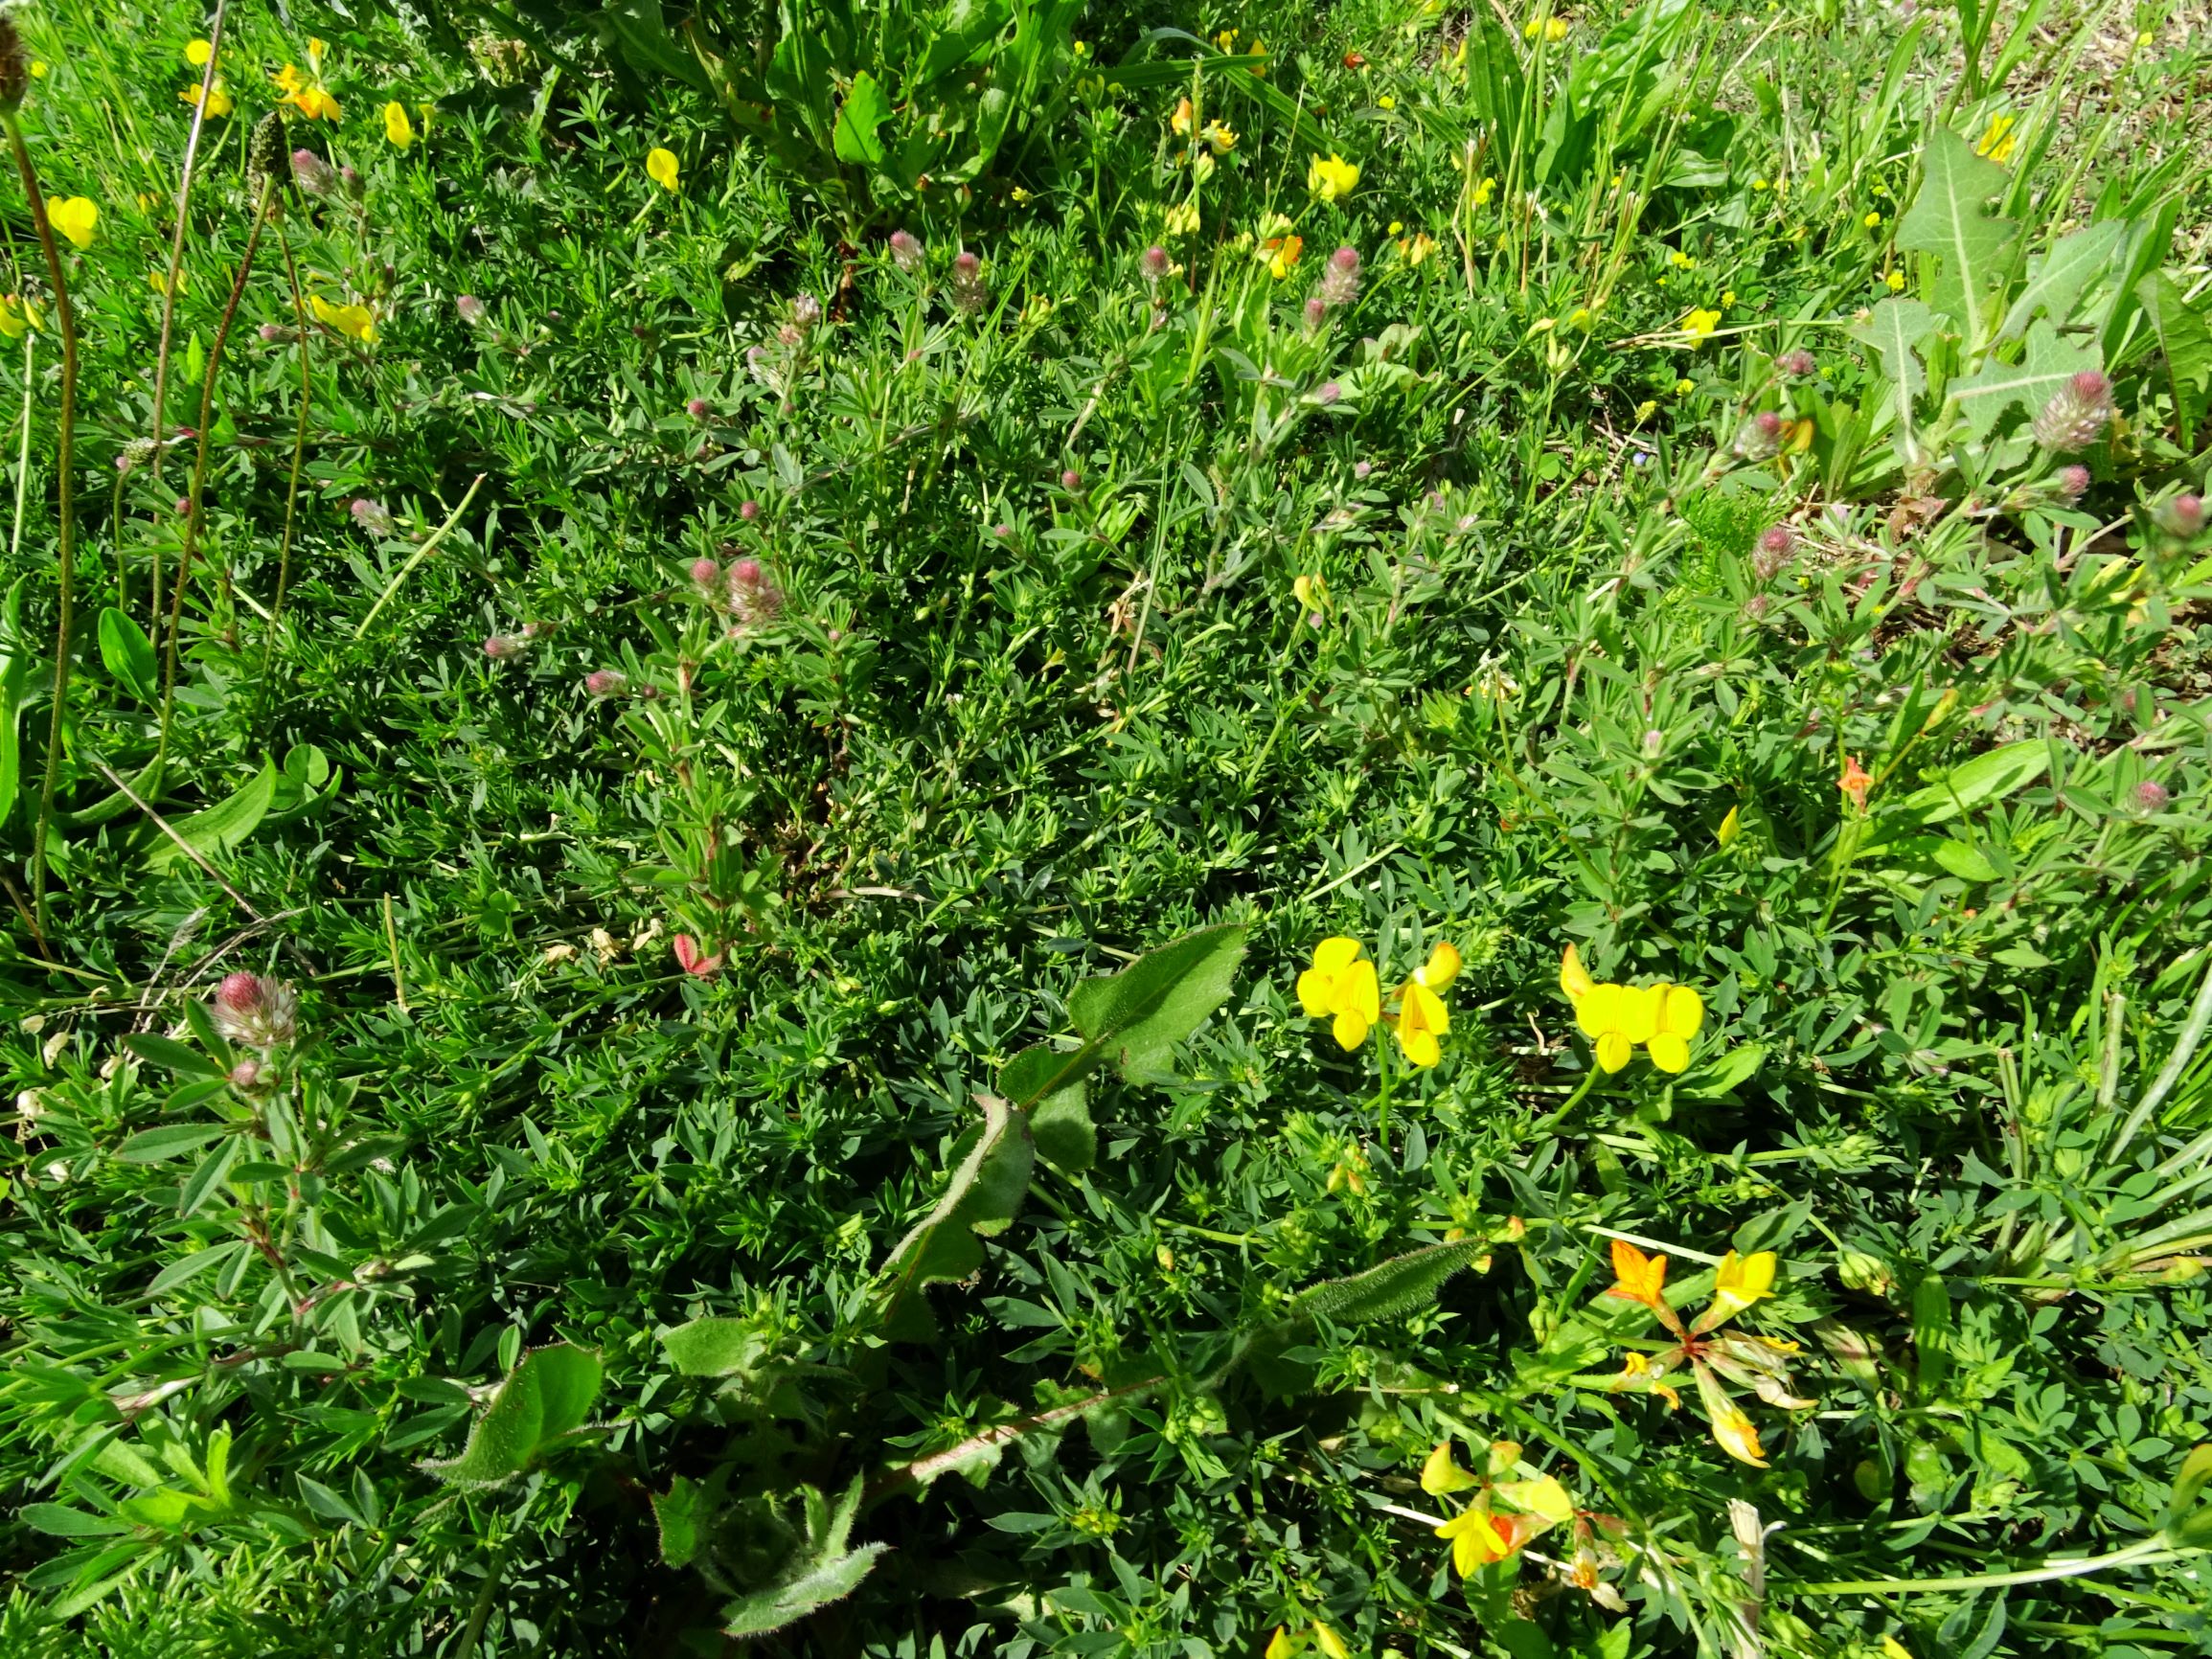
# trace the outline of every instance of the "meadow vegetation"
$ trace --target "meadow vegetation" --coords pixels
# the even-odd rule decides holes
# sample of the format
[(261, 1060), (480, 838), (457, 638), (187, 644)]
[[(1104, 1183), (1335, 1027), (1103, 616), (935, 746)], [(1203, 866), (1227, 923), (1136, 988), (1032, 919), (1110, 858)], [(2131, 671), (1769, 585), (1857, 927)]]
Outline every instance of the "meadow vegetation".
[(0, 626), (0, 1652), (10, 1657), (722, 1654), (1942, 1659), (2212, 1652), (2212, 702), (2211, 30), (2201, 5), (1654, 1), (1585, 9), (1266, 0), (1205, 15), (1145, 0), (422, 0), (413, 6), (36, 0), (0, 41), (0, 398), (11, 519)]

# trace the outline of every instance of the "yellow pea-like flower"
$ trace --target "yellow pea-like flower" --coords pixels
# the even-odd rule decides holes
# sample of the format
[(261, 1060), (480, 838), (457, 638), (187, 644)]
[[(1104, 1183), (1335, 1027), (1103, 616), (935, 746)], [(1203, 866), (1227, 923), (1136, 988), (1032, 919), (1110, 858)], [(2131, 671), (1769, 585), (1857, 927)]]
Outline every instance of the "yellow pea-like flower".
[(1701, 1028), (1705, 1009), (1699, 993), (1687, 986), (1667, 985), (1650, 989), (1658, 994), (1653, 1002), (1654, 1025), (1653, 1034), (1645, 1038), (1653, 1063), (1661, 1070), (1676, 1075), (1687, 1068), (1690, 1056), (1689, 1043)]
[(1711, 1428), (1716, 1443), (1732, 1457), (1750, 1466), (1763, 1468), (1768, 1466), (1755, 1426), (1746, 1415), (1738, 1408), (1731, 1406), (1712, 1414)]
[(1447, 1442), (1438, 1443), (1425, 1460), (1420, 1479), (1422, 1489), (1432, 1496), (1467, 1489), (1479, 1484), (1477, 1476), (1456, 1466), (1450, 1443)]
[(1424, 1068), (1437, 1065), (1441, 1058), (1440, 1036), (1449, 1032), (1449, 1012), (1441, 998), (1416, 976), (1402, 987), (1400, 1010), (1395, 1028), (1401, 1050), (1413, 1064)]
[(186, 45), (183, 56), (188, 64), (195, 68), (204, 67), (213, 55), (213, 44), (205, 38), (194, 38)]
[(400, 149), (408, 148), (415, 137), (414, 129), (403, 105), (397, 102), (389, 102), (384, 107), (382, 113), (386, 134), (390, 143)]
[(1770, 1295), (1777, 1271), (1777, 1256), (1772, 1251), (1759, 1252), (1745, 1258), (1731, 1249), (1717, 1268), (1714, 1302), (1699, 1325), (1709, 1329)]
[(1334, 1040), (1347, 1052), (1357, 1049), (1380, 1016), (1380, 988), (1375, 963), (1362, 957), (1360, 942), (1334, 936), (1322, 942), (1315, 949), (1312, 966), (1300, 974), (1295, 988), (1305, 1011), (1313, 1018), (1332, 1018)]
[(1310, 193), (1325, 203), (1333, 203), (1350, 194), (1357, 186), (1360, 176), (1359, 167), (1333, 153), (1326, 158), (1316, 155), (1311, 160), (1308, 181)]
[(48, 205), (48, 218), (54, 228), (59, 231), (79, 249), (88, 248), (93, 240), (99, 217), (98, 205), (87, 197), (72, 196), (52, 200)]
[(652, 181), (671, 193), (677, 193), (679, 178), (679, 164), (676, 156), (668, 148), (655, 147), (649, 154), (646, 165), (647, 173)]

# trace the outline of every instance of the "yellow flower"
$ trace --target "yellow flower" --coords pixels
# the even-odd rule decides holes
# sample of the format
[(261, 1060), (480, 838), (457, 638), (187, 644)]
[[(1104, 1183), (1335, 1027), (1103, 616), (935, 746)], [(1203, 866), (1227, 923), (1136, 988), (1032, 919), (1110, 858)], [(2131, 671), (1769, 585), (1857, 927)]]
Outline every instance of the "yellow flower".
[[(157, 269), (148, 271), (148, 284), (154, 293), (165, 295), (169, 292), (169, 283), (166, 271)], [(177, 288), (179, 292), (189, 291), (189, 274), (180, 269), (177, 280)]]
[(1509, 1517), (1501, 1517), (1478, 1506), (1471, 1506), (1457, 1516), (1435, 1528), (1435, 1536), (1451, 1541), (1453, 1564), (1463, 1579), (1479, 1567), (1506, 1559), (1521, 1546), (1517, 1529)]
[(1693, 346), (1700, 345), (1709, 338), (1722, 319), (1722, 313), (1719, 309), (1693, 308), (1684, 319), (1682, 329)]
[(72, 196), (52, 200), (48, 205), (48, 218), (53, 227), (58, 230), (79, 249), (88, 248), (93, 239), (99, 216), (98, 205), (87, 197)]
[(1882, 216), (1878, 212), (1869, 212), (1863, 217), (1861, 222), (1865, 228), (1872, 229), (1877, 228), (1882, 223)]
[[(1248, 55), (1255, 56), (1265, 58), (1268, 54), (1264, 39), (1255, 37), (1248, 49)], [(1265, 63), (1250, 68), (1249, 74), (1255, 78), (1264, 78), (1266, 71)]]
[(1906, 279), (1903, 271), (1894, 268), (1887, 271), (1884, 276), (1884, 282), (1892, 292), (1902, 291), (1906, 284)]
[(1164, 229), (1166, 236), (1174, 237), (1194, 234), (1198, 230), (1199, 214), (1197, 202), (1194, 198), (1168, 208), (1165, 216)]
[(1208, 123), (1201, 135), (1217, 155), (1225, 155), (1236, 148), (1241, 135), (1219, 120)]
[(1674, 389), (1677, 396), (1688, 396), (1696, 390), (1696, 383), (1692, 378), (1682, 377), (1676, 382)]
[(1701, 1028), (1705, 1011), (1700, 993), (1686, 986), (1670, 985), (1651, 989), (1664, 993), (1657, 1001), (1657, 1030), (1648, 1040), (1648, 1051), (1653, 1065), (1670, 1074), (1677, 1074), (1686, 1069), (1689, 1059), (1689, 1043)]
[(1422, 1489), (1431, 1495), (1440, 1495), (1469, 1489), (1479, 1484), (1477, 1476), (1456, 1466), (1449, 1442), (1438, 1443), (1425, 1460), (1420, 1479)]
[(1633, 418), (1639, 423), (1648, 420), (1656, 412), (1657, 405), (1654, 399), (1646, 399), (1637, 406)]
[(1425, 964), (1415, 974), (1415, 980), (1430, 990), (1440, 993), (1447, 989), (1457, 978), (1463, 966), (1463, 958), (1455, 945), (1448, 942), (1439, 942), (1433, 948)]
[(1309, 166), (1308, 191), (1325, 203), (1333, 203), (1350, 194), (1357, 183), (1360, 175), (1358, 167), (1333, 153), (1326, 158), (1315, 155)]
[(203, 38), (194, 38), (185, 47), (183, 56), (188, 64), (195, 68), (204, 67), (212, 57), (214, 49), (210, 41)]
[(1171, 117), (1171, 129), (1177, 136), (1186, 137), (1192, 132), (1196, 124), (1196, 112), (1192, 100), (1186, 97), (1181, 99)]
[(49, 72), (49, 66), (44, 60), (33, 58), (29, 65), (29, 72), (33, 80), (43, 80)]
[[(1653, 1065), (1668, 1073), (1679, 1073), (1688, 1066), (1689, 1040), (1700, 1029), (1703, 1017), (1702, 998), (1693, 989), (1664, 983), (1643, 988), (1590, 982), (1569, 946), (1569, 961), (1562, 962), (1562, 984), (1573, 1002), (1578, 1027), (1592, 1040), (1597, 1063), (1607, 1073), (1617, 1073), (1627, 1065), (1636, 1047), (1648, 1045)], [(1578, 993), (1569, 983), (1572, 978), (1585, 988)]]
[(373, 312), (365, 306), (355, 303), (333, 307), (318, 295), (311, 295), (310, 306), (318, 321), (341, 334), (366, 344), (374, 342), (376, 333)]
[(1494, 196), (1497, 182), (1494, 177), (1487, 176), (1476, 183), (1472, 196), (1473, 204), (1478, 207), (1487, 205)]
[(678, 189), (678, 162), (676, 156), (667, 148), (656, 147), (649, 152), (645, 168), (649, 177), (666, 191), (673, 194)]
[(1402, 222), (1398, 220), (1391, 220), (1387, 227), (1385, 235), (1395, 238), (1401, 235), (1403, 229)]
[(15, 295), (0, 296), (0, 332), (11, 339), (20, 339), (31, 329), (38, 326), (39, 320), (35, 307)]
[(1311, 1633), (1316, 1646), (1328, 1659), (1350, 1659), (1350, 1648), (1338, 1634), (1329, 1625), (1316, 1621), (1311, 1625)]
[[(228, 91), (224, 79), (219, 74), (209, 87), (206, 102), (206, 114), (211, 118), (226, 117), (235, 108), (235, 101)], [(178, 102), (196, 106), (200, 101), (200, 87), (193, 86), (179, 90)]]
[(1976, 153), (2000, 165), (2009, 162), (2017, 142), (2014, 132), (2016, 118), (2009, 115), (1992, 116), (1984, 135), (1976, 147)]
[(1278, 281), (1284, 280), (1299, 262), (1302, 256), (1302, 238), (1292, 235), (1270, 239), (1263, 245), (1262, 251), (1273, 278)]
[(1578, 307), (1569, 313), (1567, 320), (1569, 326), (1579, 331), (1587, 332), (1594, 327), (1594, 314), (1587, 307)]
[(1555, 44), (1564, 40), (1569, 34), (1569, 26), (1565, 19), (1554, 16), (1548, 19), (1532, 18), (1524, 26), (1524, 37), (1534, 39), (1540, 29), (1545, 40)]
[(1716, 1272), (1714, 1303), (1698, 1323), (1700, 1329), (1711, 1329), (1770, 1295), (1778, 1261), (1774, 1252), (1767, 1251), (1741, 1258), (1733, 1249), (1724, 1256)]
[(1721, 299), (1721, 305), (1723, 309), (1735, 306), (1737, 296), (1733, 289), (1724, 289)]
[(1440, 1035), (1448, 1034), (1449, 1014), (1441, 998), (1418, 974), (1402, 988), (1400, 1010), (1394, 1029), (1402, 1051), (1412, 1063), (1424, 1068), (1436, 1066), (1441, 1058)]
[(1302, 574), (1295, 578), (1292, 584), (1294, 596), (1303, 609), (1310, 612), (1325, 611), (1329, 608), (1331, 601), (1325, 578), (1318, 574)]
[(1333, 1018), (1333, 1036), (1348, 1052), (1358, 1048), (1380, 1016), (1379, 981), (1374, 962), (1361, 959), (1362, 944), (1345, 937), (1325, 939), (1316, 948), (1312, 966), (1300, 974), (1295, 989), (1308, 1016)]
[(385, 130), (389, 143), (401, 149), (407, 149), (414, 140), (415, 134), (404, 106), (397, 102), (388, 102), (382, 112)]
[(1655, 1308), (1665, 1305), (1663, 1293), (1669, 1260), (1663, 1253), (1648, 1256), (1636, 1246), (1624, 1239), (1614, 1239), (1611, 1243), (1611, 1260), (1617, 1281), (1605, 1295), (1635, 1302)]
[(1716, 831), (1716, 840), (1721, 847), (1726, 848), (1736, 840), (1741, 832), (1740, 807), (1732, 806)]
[(1751, 188), (1756, 192), (1765, 192), (1770, 188), (1768, 181), (1763, 177), (1754, 177), (1751, 181)]
[(1715, 1442), (1731, 1456), (1750, 1466), (1763, 1468), (1768, 1466), (1754, 1424), (1741, 1409), (1731, 1404), (1712, 1413), (1711, 1427)]
[(1668, 262), (1674, 267), (1686, 269), (1695, 267), (1696, 261), (1682, 250), (1676, 249), (1670, 252)]
[(1378, 106), (1386, 111), (1395, 109), (1396, 103), (1395, 98), (1388, 94), (1383, 94), (1378, 99)]
[(1232, 27), (1219, 33), (1215, 39), (1218, 50), (1224, 55), (1232, 54), (1240, 33)]
[(1562, 992), (1572, 1001), (1578, 1001), (1597, 988), (1582, 963), (1577, 945), (1569, 943), (1562, 953), (1560, 974), (1560, 985)]
[(1265, 1650), (1264, 1659), (1292, 1659), (1304, 1649), (1305, 1638), (1301, 1635), (1293, 1638), (1285, 1627), (1278, 1626), (1274, 1631)]
[(1399, 245), (1406, 265), (1416, 267), (1425, 262), (1434, 254), (1437, 244), (1426, 233), (1416, 233), (1413, 237), (1402, 241)]

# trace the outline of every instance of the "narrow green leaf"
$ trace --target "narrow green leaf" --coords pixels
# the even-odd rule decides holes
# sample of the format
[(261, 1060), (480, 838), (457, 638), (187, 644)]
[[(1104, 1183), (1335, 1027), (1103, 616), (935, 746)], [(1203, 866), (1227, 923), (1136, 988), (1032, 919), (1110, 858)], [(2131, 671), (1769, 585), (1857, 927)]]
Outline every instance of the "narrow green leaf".
[(233, 850), (258, 828), (273, 801), (277, 775), (273, 763), (266, 760), (255, 778), (220, 803), (170, 824), (175, 838), (164, 834), (148, 850), (147, 862), (156, 870), (165, 870), (180, 860), (190, 860), (186, 851), (176, 843), (180, 840), (205, 857)]
[(220, 1078), (225, 1070), (208, 1057), (172, 1039), (153, 1034), (139, 1033), (125, 1034), (122, 1039), (123, 1045), (141, 1060), (184, 1075), (207, 1078)]
[(985, 1120), (979, 1130), (973, 1130), (938, 1203), (895, 1247), (882, 1269), (889, 1279), (881, 1305), (884, 1326), (900, 1334), (926, 1333), (932, 1324), (917, 1292), (927, 1284), (963, 1281), (980, 1269), (984, 1258), (976, 1234), (995, 1234), (1010, 1224), (1027, 1189), (1036, 1152), (1025, 1115), (995, 1096), (977, 1096)]
[(98, 640), (102, 660), (110, 674), (140, 701), (150, 705), (158, 700), (158, 663), (150, 639), (133, 619), (114, 606), (103, 607), (98, 622)]
[(476, 1487), (495, 1486), (522, 1472), (558, 1441), (583, 1425), (603, 1381), (603, 1368), (597, 1354), (570, 1344), (557, 1344), (526, 1353), (505, 1380), (470, 1434), (464, 1451), (453, 1460), (426, 1461), (418, 1466), (450, 1484)]
[(105, 1516), (54, 1503), (31, 1503), (15, 1511), (16, 1518), (35, 1531), (53, 1536), (83, 1538), (110, 1535), (129, 1532), (129, 1523), (113, 1516)]
[(1430, 1246), (1394, 1258), (1363, 1272), (1316, 1284), (1299, 1295), (1292, 1304), (1298, 1314), (1324, 1315), (1338, 1324), (1356, 1325), (1400, 1316), (1430, 1302), (1448, 1278), (1493, 1247), (1485, 1239), (1470, 1239)]
[(230, 1136), (221, 1141), (187, 1180), (180, 1193), (178, 1211), (180, 1218), (188, 1218), (196, 1212), (226, 1178), (245, 1144), (243, 1136)]
[(127, 1163), (154, 1163), (195, 1149), (228, 1131), (228, 1126), (221, 1125), (174, 1125), (144, 1130), (130, 1136), (113, 1154), (118, 1161)]

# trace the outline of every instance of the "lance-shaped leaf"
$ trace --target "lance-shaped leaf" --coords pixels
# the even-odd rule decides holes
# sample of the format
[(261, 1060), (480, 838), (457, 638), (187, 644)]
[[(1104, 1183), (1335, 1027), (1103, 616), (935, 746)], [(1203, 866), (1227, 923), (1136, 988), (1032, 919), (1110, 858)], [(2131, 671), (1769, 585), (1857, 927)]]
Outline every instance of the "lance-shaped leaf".
[(709, 1514), (709, 1501), (703, 1485), (683, 1475), (675, 1475), (670, 1492), (650, 1494), (659, 1532), (660, 1554), (665, 1564), (679, 1568), (690, 1564), (698, 1555)]
[(849, 1535), (861, 1500), (862, 1483), (857, 1476), (832, 1510), (818, 1489), (803, 1488), (806, 1534), (775, 1584), (741, 1595), (724, 1607), (724, 1633), (731, 1636), (764, 1635), (780, 1630), (851, 1593), (863, 1579), (886, 1546), (878, 1542), (848, 1549)]
[(1973, 376), (1952, 384), (1950, 395), (1977, 440), (1987, 440), (2008, 410), (2019, 406), (2030, 418), (2079, 371), (2098, 367), (2094, 347), (2060, 340), (2049, 321), (2039, 319), (2028, 327), (2022, 359), (2018, 364), (2000, 361), (1994, 353), (1984, 359)]
[(558, 1344), (527, 1352), (496, 1392), (489, 1408), (473, 1428), (463, 1453), (455, 1459), (424, 1462), (419, 1466), (449, 1484), (475, 1487), (495, 1486), (524, 1471), (550, 1447), (583, 1425), (601, 1387), (604, 1370), (595, 1352), (567, 1344)]
[(1357, 1325), (1400, 1316), (1432, 1302), (1443, 1284), (1452, 1275), (1493, 1248), (1485, 1239), (1468, 1239), (1426, 1247), (1392, 1259), (1355, 1275), (1321, 1283), (1301, 1293), (1291, 1305), (1300, 1316), (1323, 1315), (1339, 1325)]
[(2125, 221), (2110, 219), (2097, 222), (2058, 240), (2046, 252), (2031, 260), (2026, 282), (2014, 300), (1996, 332), (1998, 340), (2020, 338), (2040, 312), (2058, 326), (2072, 320), (2075, 305), (2085, 288), (2108, 268), (2124, 234)]
[(274, 798), (277, 773), (273, 763), (267, 760), (256, 777), (222, 802), (170, 824), (175, 837), (162, 834), (147, 853), (147, 863), (159, 870), (188, 858), (185, 845), (204, 855), (227, 852), (244, 841), (260, 825)]
[(1246, 929), (1233, 922), (1198, 930), (1146, 954), (1115, 975), (1083, 982), (1069, 998), (1069, 1011), (1079, 1031), (1091, 1043), (1101, 1045), (1128, 1077), (1141, 1078), (1164, 1071), (1172, 1046), (1189, 1036), (1227, 997), (1243, 952)]
[(1027, 1117), (998, 1096), (976, 1096), (984, 1114), (983, 1125), (963, 1138), (953, 1172), (937, 1203), (894, 1249), (883, 1269), (887, 1278), (880, 1303), (884, 1327), (894, 1335), (924, 1340), (935, 1328), (920, 1290), (928, 1284), (965, 1280), (979, 1270), (984, 1258), (977, 1235), (994, 1235), (1010, 1224), (1025, 1193), (1036, 1155)]
[(1991, 338), (1989, 315), (2004, 280), (2018, 223), (1990, 216), (1984, 205), (2007, 185), (2009, 176), (2003, 168), (1978, 155), (1963, 138), (1948, 129), (1936, 130), (1924, 152), (1922, 184), (1911, 204), (1896, 224), (1896, 245), (1932, 256), (1935, 266), (1930, 289), (1936, 309), (1950, 315), (1967, 340), (1970, 353), (1978, 353)]
[(1883, 375), (1891, 384), (1899, 430), (1909, 447), (1915, 427), (1914, 401), (1927, 385), (1927, 375), (1917, 350), (1935, 330), (1935, 316), (1926, 305), (1916, 299), (1889, 298), (1877, 305), (1866, 322), (1853, 327), (1849, 336), (1876, 352)]
[(1068, 1174), (1087, 1170), (1095, 1160), (1097, 1136), (1087, 1103), (1087, 1087), (1083, 1073), (1095, 1068), (1104, 1056), (1094, 1045), (1074, 1054), (1061, 1054), (1041, 1043), (1017, 1053), (1001, 1070), (1000, 1088), (1007, 1098), (1027, 1112), (1038, 1154)]
[(2194, 447), (2196, 422), (2212, 403), (2212, 328), (2191, 304), (2181, 287), (2162, 270), (2139, 280), (2134, 292), (2155, 329), (2166, 363), (2179, 438), (2184, 448)]

